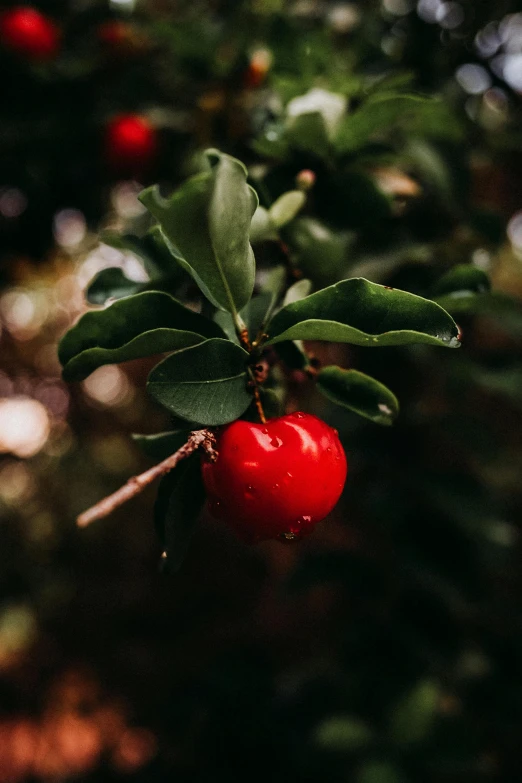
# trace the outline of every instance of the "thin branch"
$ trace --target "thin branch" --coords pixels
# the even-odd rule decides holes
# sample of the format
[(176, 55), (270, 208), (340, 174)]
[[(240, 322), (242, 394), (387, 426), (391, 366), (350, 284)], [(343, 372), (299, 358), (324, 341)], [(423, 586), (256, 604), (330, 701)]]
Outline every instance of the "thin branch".
[(120, 506), (141, 492), (157, 478), (163, 476), (174, 468), (180, 461), (189, 456), (199, 448), (203, 449), (211, 461), (216, 461), (217, 455), (215, 448), (215, 438), (212, 432), (206, 429), (191, 432), (186, 443), (172, 455), (143, 473), (128, 480), (126, 484), (114, 493), (105, 498), (77, 517), (77, 526), (86, 527), (92, 522), (107, 516)]
[(254, 399), (258, 415), (262, 424), (266, 424), (266, 419), (260, 395), (259, 387), (256, 384), (254, 387)]

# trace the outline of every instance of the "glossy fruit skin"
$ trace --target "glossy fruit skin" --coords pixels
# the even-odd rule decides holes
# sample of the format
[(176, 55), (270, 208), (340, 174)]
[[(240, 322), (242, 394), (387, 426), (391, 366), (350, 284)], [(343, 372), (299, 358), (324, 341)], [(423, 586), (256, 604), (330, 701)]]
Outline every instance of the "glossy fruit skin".
[(7, 10), (0, 18), (0, 39), (3, 45), (16, 53), (36, 62), (42, 62), (54, 59), (58, 54), (60, 47), (61, 34), (57, 25), (48, 17), (31, 6), (20, 6)]
[(146, 118), (136, 114), (119, 114), (108, 123), (105, 133), (105, 152), (106, 158), (111, 167), (121, 174), (140, 174), (150, 166), (156, 157), (158, 146), (157, 132), (153, 125)]
[(304, 536), (332, 510), (341, 495), (347, 475), (346, 457), (336, 431), (316, 416), (301, 411), (269, 420), (265, 425), (238, 420), (222, 428), (216, 433), (218, 457), (214, 463), (202, 457), (202, 472), (211, 514), (232, 528), (238, 536), (249, 543), (275, 538), (291, 540)]

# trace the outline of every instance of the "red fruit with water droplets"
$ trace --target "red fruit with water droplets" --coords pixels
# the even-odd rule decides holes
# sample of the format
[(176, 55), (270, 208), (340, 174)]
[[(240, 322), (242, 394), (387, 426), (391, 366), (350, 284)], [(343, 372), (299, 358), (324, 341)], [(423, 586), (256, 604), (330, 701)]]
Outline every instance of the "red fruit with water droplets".
[(239, 537), (251, 543), (273, 538), (291, 540), (305, 535), (334, 508), (343, 490), (347, 472), (346, 457), (336, 431), (320, 419), (310, 414), (298, 412), (269, 420), (265, 425), (238, 420), (220, 429), (216, 436), (219, 456), (214, 464), (202, 457), (203, 482), (207, 490), (211, 514), (231, 527)]
[(59, 28), (50, 18), (31, 6), (18, 6), (5, 11), (0, 18), (0, 39), (3, 45), (20, 55), (34, 61), (46, 61), (54, 59), (59, 52), (61, 35)]

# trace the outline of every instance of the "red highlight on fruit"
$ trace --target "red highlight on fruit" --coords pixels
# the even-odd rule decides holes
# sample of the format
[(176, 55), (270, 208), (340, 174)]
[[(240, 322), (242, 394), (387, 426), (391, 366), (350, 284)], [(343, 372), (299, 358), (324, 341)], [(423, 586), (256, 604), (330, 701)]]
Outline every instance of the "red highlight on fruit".
[(208, 493), (210, 513), (233, 529), (239, 537), (250, 543), (275, 538), (286, 540), (297, 539), (305, 535), (334, 508), (342, 492), (347, 474), (347, 460), (337, 432), (316, 416), (299, 412), (268, 420), (265, 425), (239, 420), (227, 425), (217, 432), (218, 460), (213, 463), (202, 457), (203, 482)]
[(5, 11), (0, 18), (0, 40), (3, 46), (20, 55), (36, 62), (42, 62), (54, 59), (60, 50), (61, 33), (59, 28), (54, 21), (31, 6), (19, 6)]
[(110, 166), (121, 174), (140, 175), (150, 167), (156, 157), (158, 148), (158, 140), (157, 131), (147, 118), (136, 114), (120, 114), (112, 119), (107, 125), (105, 133), (105, 151), (106, 159)]

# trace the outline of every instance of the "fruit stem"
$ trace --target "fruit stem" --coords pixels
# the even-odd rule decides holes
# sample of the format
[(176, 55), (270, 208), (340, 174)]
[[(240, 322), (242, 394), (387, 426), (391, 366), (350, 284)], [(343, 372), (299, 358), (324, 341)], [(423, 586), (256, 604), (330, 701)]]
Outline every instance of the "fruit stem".
[(266, 424), (266, 419), (260, 396), (259, 388), (256, 384), (254, 387), (254, 398), (256, 407), (261, 423)]
[(191, 432), (186, 443), (172, 455), (143, 473), (130, 479), (118, 490), (78, 516), (77, 525), (84, 528), (92, 522), (105, 517), (121, 505), (141, 492), (157, 478), (164, 475), (173, 469), (183, 459), (189, 456), (199, 448), (203, 449), (210, 460), (214, 462), (217, 458), (217, 453), (215, 449), (215, 436), (208, 428)]
[(246, 351), (250, 353), (252, 349), (247, 326), (237, 311), (236, 313), (233, 313), (234, 326), (241, 345)]
[[(266, 419), (261, 400), (258, 382), (255, 374), (251, 367), (249, 367), (249, 372), (251, 379), (250, 385), (253, 387), (253, 391), (255, 404), (261, 423), (266, 424)], [(235, 320), (236, 331), (238, 335), (240, 342), (244, 349), (251, 353), (252, 351), (252, 345), (249, 338), (248, 330), (238, 313)]]

